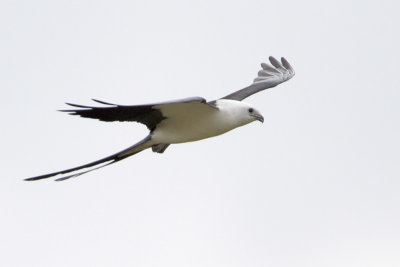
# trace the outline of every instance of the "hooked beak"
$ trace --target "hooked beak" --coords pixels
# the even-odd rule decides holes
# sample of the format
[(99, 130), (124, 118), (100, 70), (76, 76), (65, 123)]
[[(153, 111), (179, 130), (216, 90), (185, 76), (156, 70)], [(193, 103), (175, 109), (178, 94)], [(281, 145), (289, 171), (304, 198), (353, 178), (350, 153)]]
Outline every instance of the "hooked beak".
[(252, 115), (254, 118), (262, 123), (264, 122), (264, 119), (262, 115), (257, 113), (258, 114), (254, 114)]

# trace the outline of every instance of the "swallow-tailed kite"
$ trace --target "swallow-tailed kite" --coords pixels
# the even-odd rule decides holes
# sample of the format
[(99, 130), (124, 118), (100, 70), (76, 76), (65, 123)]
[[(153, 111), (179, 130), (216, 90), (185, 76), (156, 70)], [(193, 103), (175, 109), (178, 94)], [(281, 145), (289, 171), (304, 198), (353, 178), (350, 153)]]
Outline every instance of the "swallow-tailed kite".
[(61, 110), (72, 115), (78, 115), (85, 118), (90, 118), (108, 122), (113, 121), (134, 121), (146, 125), (150, 132), (143, 140), (119, 152), (99, 160), (80, 166), (48, 174), (32, 177), (24, 180), (32, 181), (69, 173), (55, 180), (57, 181), (66, 180), (109, 165), (124, 159), (146, 149), (151, 147), (154, 152), (163, 153), (170, 144), (174, 144), (195, 141), (220, 135), (231, 130), (257, 120), (263, 122), (264, 118), (257, 109), (248, 104), (240, 101), (264, 89), (271, 88), (292, 78), (295, 74), (294, 70), (284, 57), (280, 62), (271, 56), (269, 59), (272, 65), (265, 63), (261, 64), (262, 69), (258, 72), (258, 76), (251, 85), (217, 100), (209, 101), (201, 97), (195, 97), (152, 104), (130, 106), (113, 104), (97, 100), (93, 100), (105, 106), (100, 107), (86, 106), (66, 103), (71, 106), (79, 109)]

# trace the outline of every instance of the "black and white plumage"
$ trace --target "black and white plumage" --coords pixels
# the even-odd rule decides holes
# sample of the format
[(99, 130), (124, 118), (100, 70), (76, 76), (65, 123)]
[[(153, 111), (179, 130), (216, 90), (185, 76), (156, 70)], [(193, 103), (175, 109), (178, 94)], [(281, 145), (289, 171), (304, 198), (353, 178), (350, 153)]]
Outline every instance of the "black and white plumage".
[(97, 100), (93, 101), (105, 105), (101, 107), (95, 107), (66, 103), (78, 109), (61, 110), (72, 115), (76, 115), (86, 118), (90, 118), (108, 122), (115, 121), (134, 121), (146, 125), (150, 132), (143, 140), (119, 152), (99, 160), (73, 168), (48, 174), (32, 177), (24, 180), (33, 181), (60, 175), (65, 175), (55, 180), (59, 181), (72, 178), (119, 161), (151, 147), (154, 152), (163, 153), (170, 144), (174, 144), (195, 141), (219, 135), (257, 120), (263, 122), (263, 118), (259, 111), (248, 104), (240, 101), (258, 92), (275, 86), (288, 80), (294, 76), (294, 70), (285, 58), (281, 58), (281, 62), (272, 57), (268, 58), (272, 65), (261, 63), (262, 69), (258, 72), (258, 76), (251, 85), (217, 100), (208, 102), (202, 97), (193, 97), (184, 99), (146, 105), (138, 105), (130, 106), (113, 104)]

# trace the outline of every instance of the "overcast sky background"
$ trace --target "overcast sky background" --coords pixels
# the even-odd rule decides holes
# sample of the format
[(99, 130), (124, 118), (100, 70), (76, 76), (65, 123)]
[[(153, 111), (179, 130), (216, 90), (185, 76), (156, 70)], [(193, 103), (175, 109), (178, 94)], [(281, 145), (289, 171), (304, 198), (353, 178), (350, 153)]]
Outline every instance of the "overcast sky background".
[[(399, 5), (397, 1), (125, 1), (15, 1), (1, 0), (0, 7), (1, 170), (0, 189), (0, 266), (272, 266), (276, 267), (311, 266), (400, 266), (400, 150)], [(200, 96), (213, 100), (250, 84), (269, 55), (286, 57), (296, 70), (296, 76), (285, 84), (245, 99), (264, 113), (265, 124), (253, 123), (222, 136), (198, 142), (171, 146), (161, 155), (147, 150), (117, 164), (65, 182), (42, 181), (25, 183), (21, 179), (83, 164), (119, 151), (143, 138), (147, 133), (145, 126), (134, 123), (108, 123), (66, 115), (55, 110), (66, 108), (64, 102), (91, 104), (91, 98), (122, 104), (141, 104), (193, 96)]]

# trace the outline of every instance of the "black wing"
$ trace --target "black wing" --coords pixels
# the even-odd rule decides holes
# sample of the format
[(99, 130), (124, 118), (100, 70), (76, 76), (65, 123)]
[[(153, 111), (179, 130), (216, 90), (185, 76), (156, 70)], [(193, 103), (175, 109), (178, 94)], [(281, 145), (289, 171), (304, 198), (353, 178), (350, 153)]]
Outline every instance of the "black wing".
[(272, 66), (266, 63), (261, 63), (262, 69), (258, 72), (258, 76), (251, 85), (247, 87), (226, 96), (221, 99), (230, 99), (240, 101), (258, 92), (266, 89), (271, 88), (292, 78), (295, 74), (294, 70), (287, 60), (282, 57), (280, 62), (273, 57), (269, 57)]
[(146, 125), (149, 130), (154, 130), (157, 124), (165, 118), (160, 110), (163, 105), (170, 105), (182, 103), (195, 102), (201, 102), (206, 103), (206, 99), (199, 97), (192, 97), (190, 98), (146, 105), (135, 105), (131, 106), (114, 104), (98, 100), (92, 99), (96, 102), (108, 106), (102, 107), (96, 107), (67, 103), (68, 105), (82, 109), (76, 109), (62, 110), (60, 111), (67, 112), (72, 115), (78, 115), (85, 118), (90, 118), (108, 122), (115, 121), (135, 121)]

